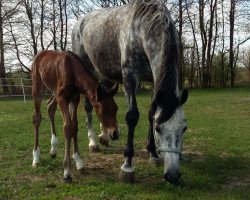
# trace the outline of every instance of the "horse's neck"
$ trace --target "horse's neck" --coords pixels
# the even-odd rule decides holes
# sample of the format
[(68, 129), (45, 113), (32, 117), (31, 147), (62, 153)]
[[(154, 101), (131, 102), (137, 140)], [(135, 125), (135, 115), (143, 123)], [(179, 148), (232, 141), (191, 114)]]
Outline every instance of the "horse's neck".
[(86, 77), (80, 76), (82, 77), (77, 78), (77, 86), (82, 94), (89, 99), (92, 105), (97, 103), (97, 88), (98, 82), (92, 78), (90, 77)]

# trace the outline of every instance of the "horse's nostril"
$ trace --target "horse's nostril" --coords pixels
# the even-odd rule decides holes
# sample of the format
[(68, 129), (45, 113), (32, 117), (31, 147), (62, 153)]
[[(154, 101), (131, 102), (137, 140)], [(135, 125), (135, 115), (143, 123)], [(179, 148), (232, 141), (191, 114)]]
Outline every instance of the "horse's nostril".
[(164, 176), (165, 180), (173, 184), (177, 184), (179, 180), (181, 177), (181, 175), (179, 171), (178, 171), (175, 173), (167, 172)]
[(118, 131), (114, 131), (112, 135), (110, 135), (111, 139), (114, 140), (118, 140), (119, 138), (119, 132)]

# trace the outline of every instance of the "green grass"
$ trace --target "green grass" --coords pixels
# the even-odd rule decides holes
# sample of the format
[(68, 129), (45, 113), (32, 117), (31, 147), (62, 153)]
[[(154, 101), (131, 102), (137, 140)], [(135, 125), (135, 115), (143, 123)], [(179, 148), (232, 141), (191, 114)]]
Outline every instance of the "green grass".
[[(0, 99), (0, 199), (88, 199), (143, 199), (223, 199), (250, 199), (250, 88), (237, 88), (233, 89), (191, 90), (188, 101), (184, 107), (189, 126), (184, 139), (184, 158), (181, 162), (182, 179), (179, 186), (174, 186), (164, 181), (163, 176), (163, 167), (156, 168), (148, 163), (149, 158), (145, 150), (148, 127), (147, 114), (150, 101), (150, 95), (146, 93), (139, 94), (137, 99), (140, 112), (140, 119), (136, 129), (135, 138), (135, 153), (136, 183), (131, 185), (120, 183), (117, 178), (123, 159), (123, 148), (126, 142), (126, 128), (124, 119), (127, 108), (123, 94), (116, 95), (116, 101), (119, 107), (118, 118), (122, 134), (119, 141), (111, 142), (109, 147), (102, 147), (102, 153), (91, 155), (88, 151), (88, 142), (85, 124), (85, 114), (81, 103), (79, 110), (79, 145), (86, 167), (86, 173), (80, 175), (72, 165), (73, 184), (64, 184), (62, 180), (63, 170), (64, 143), (62, 131), (62, 121), (60, 111), (56, 115), (56, 126), (60, 141), (58, 156), (55, 160), (49, 157), (50, 145), (50, 135), (49, 120), (46, 113), (45, 100), (43, 104), (43, 117), (40, 134), (41, 162), (38, 168), (32, 169), (33, 129), (31, 122), (33, 107), (31, 99), (24, 104), (20, 99), (12, 100)], [(94, 122), (96, 132), (99, 133), (98, 122), (95, 117)]]

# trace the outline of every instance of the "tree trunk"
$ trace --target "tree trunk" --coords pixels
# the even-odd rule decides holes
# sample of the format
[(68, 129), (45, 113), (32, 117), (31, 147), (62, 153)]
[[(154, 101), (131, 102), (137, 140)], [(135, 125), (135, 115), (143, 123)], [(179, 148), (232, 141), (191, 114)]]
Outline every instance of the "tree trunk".
[(41, 32), (40, 30), (41, 34), (40, 38), (41, 46), (42, 50), (46, 49), (44, 47), (43, 37), (44, 25), (44, 0), (41, 0), (41, 13), (40, 22), (40, 26)]
[(229, 65), (231, 77), (231, 86), (234, 87), (235, 77), (234, 60), (234, 51), (233, 47), (234, 41), (234, 30), (235, 14), (236, 0), (231, 0), (230, 3), (231, 3), (230, 6), (230, 12), (229, 16), (230, 24), (230, 41), (229, 58)]
[(5, 61), (4, 58), (4, 50), (3, 33), (3, 26), (2, 9), (2, 0), (0, 0), (0, 76), (2, 84), (3, 92), (4, 96), (5, 95), (9, 94), (9, 89), (7, 85), (6, 74), (6, 72), (4, 62)]
[(202, 87), (208, 87), (208, 70), (206, 66), (206, 60), (207, 42), (207, 35), (205, 26), (204, 21), (204, 14), (205, 4), (204, 0), (199, 0), (199, 19), (200, 31), (202, 43), (202, 56), (201, 60), (202, 78), (201, 83)]
[(184, 66), (183, 49), (182, 34), (183, 30), (182, 32), (183, 22), (183, 11), (182, 0), (179, 0), (179, 33), (178, 31), (179, 37), (179, 51), (180, 49), (179, 58), (179, 85), (181, 89), (183, 85), (185, 80), (185, 76), (184, 72), (185, 72)]
[[(195, 21), (196, 20), (192, 21), (189, 10), (187, 0), (185, 0), (186, 8), (188, 19), (190, 23), (192, 29), (192, 33), (194, 41), (194, 51), (196, 52), (197, 60), (197, 68), (196, 70), (198, 74), (198, 79), (196, 83), (196, 86), (200, 86), (201, 88), (202, 78), (202, 74), (200, 66), (200, 57), (199, 53), (198, 44), (196, 36), (196, 29), (195, 31), (196, 27)], [(194, 18), (196, 18), (195, 15)], [(192, 57), (195, 58), (195, 56)], [(195, 74), (195, 69), (194, 72)]]
[(225, 55), (224, 51), (225, 47), (225, 37), (224, 33), (225, 31), (224, 12), (224, 0), (222, 0), (221, 4), (222, 16), (222, 42), (221, 57), (221, 85), (220, 83), (221, 87), (225, 87), (226, 86), (225, 75)]
[(54, 50), (57, 50), (57, 46), (56, 35), (56, 15), (55, 4), (55, 0), (52, 0), (53, 7), (52, 5), (53, 13), (52, 19), (53, 23), (53, 28), (52, 32), (53, 36), (53, 42)]

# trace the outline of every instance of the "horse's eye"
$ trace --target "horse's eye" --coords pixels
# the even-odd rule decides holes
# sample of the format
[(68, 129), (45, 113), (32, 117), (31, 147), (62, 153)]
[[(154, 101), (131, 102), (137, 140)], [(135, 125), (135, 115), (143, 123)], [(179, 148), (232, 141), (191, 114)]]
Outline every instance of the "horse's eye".
[(187, 130), (187, 126), (186, 125), (183, 129), (183, 133)]
[(161, 129), (159, 126), (156, 126), (155, 129), (156, 132), (160, 133)]

